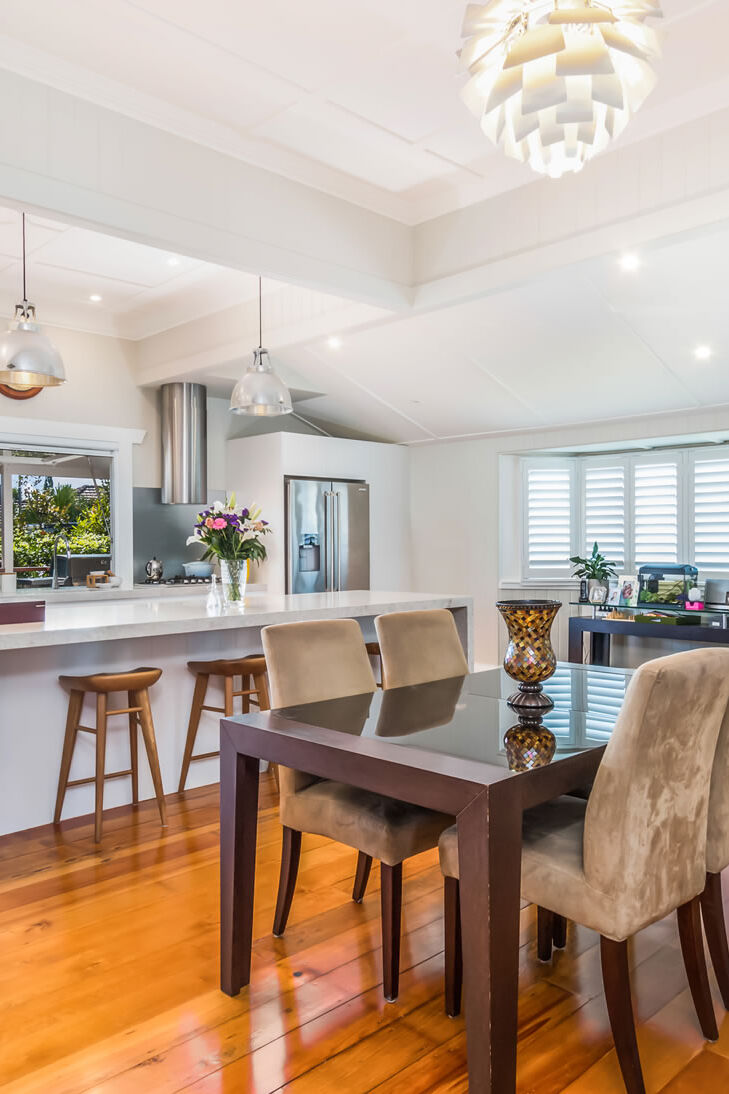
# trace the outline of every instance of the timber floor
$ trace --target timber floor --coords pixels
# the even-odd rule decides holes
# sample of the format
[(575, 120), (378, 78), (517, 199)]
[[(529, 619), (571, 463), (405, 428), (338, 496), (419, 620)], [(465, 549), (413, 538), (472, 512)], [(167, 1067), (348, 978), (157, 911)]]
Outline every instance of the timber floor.
[[(5, 1094), (174, 1094), (266, 1094), (284, 1089), (309, 1094), (466, 1092), (464, 1024), (444, 1016), (442, 992), (441, 880), (434, 852), (405, 864), (401, 991), (397, 1004), (384, 1004), (380, 989), (378, 872), (374, 869), (363, 906), (349, 900), (356, 853), (326, 840), (305, 836), (299, 881), (286, 938), (276, 941), (270, 934), (279, 862), (280, 837), (274, 784), (268, 776), (262, 780), (252, 985), (233, 1001), (218, 991), (218, 841), (217, 786), (168, 797), (169, 828), (160, 831), (153, 803), (108, 812), (101, 846), (94, 847), (90, 818), (0, 839), (0, 1090)], [(595, 935), (570, 926), (568, 948), (548, 966), (536, 962), (534, 911), (522, 911), (518, 1089), (521, 1094), (620, 1094), (622, 1088), (607, 1022)], [(722, 1039), (711, 1047), (701, 1040), (682, 969), (675, 921), (667, 920), (640, 934), (632, 949), (640, 1046), (649, 1093), (679, 1094), (729, 1091), (729, 1021), (714, 994)]]

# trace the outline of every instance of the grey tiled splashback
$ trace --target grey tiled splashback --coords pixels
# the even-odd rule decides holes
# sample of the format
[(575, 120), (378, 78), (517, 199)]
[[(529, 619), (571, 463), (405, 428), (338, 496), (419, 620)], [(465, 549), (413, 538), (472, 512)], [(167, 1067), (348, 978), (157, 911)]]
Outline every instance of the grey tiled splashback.
[[(201, 547), (186, 547), (186, 539), (191, 533), (196, 516), (205, 505), (163, 505), (160, 500), (160, 489), (134, 487), (133, 492), (133, 526), (134, 582), (142, 582), (146, 579), (145, 565), (154, 555), (164, 563), (164, 575), (169, 578), (182, 571), (182, 564), (200, 558), (203, 553)], [(225, 499), (224, 491), (210, 491), (209, 503)]]

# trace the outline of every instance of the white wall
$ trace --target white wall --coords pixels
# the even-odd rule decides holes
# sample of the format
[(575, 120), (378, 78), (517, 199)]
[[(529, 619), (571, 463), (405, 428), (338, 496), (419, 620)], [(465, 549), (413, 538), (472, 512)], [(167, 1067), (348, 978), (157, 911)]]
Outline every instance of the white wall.
[(267, 582), (270, 592), (283, 592), (285, 587), (284, 498), (284, 475), (328, 478), (363, 479), (370, 483), (371, 588), (381, 591), (405, 591), (411, 587), (409, 531), (409, 451), (400, 446), (289, 433), (278, 433), (232, 440), (227, 445), (226, 476), (229, 489), (234, 489), (240, 504), (258, 503), (264, 507), (264, 518), (271, 522), (275, 532), (267, 539), (268, 560), (256, 573), (256, 580)]
[[(467, 441), (411, 447), (411, 538), (413, 591), (440, 591), (474, 596), (475, 658), (478, 663), (497, 663), (504, 633), (494, 603), (502, 596), (518, 598), (528, 594), (500, 588), (500, 575), (517, 572), (506, 558), (499, 567), (500, 508), (508, 514), (519, 501), (515, 490), (513, 499), (499, 496), (499, 457), (505, 454), (566, 446), (676, 437), (729, 429), (729, 407), (714, 410), (690, 411), (558, 429), (548, 429)], [(555, 587), (550, 594), (567, 602), (571, 591)], [(556, 633), (563, 634), (565, 623), (561, 619)], [(559, 615), (568, 615), (566, 606)]]

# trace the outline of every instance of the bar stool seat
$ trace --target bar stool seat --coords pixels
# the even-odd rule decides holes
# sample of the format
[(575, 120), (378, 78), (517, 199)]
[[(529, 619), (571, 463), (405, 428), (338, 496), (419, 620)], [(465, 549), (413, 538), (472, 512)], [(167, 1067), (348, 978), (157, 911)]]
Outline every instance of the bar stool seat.
[(266, 670), (266, 664), (264, 655), (250, 655), (237, 659), (226, 659), (206, 661), (188, 661), (188, 669), (195, 674), (203, 674), (215, 676), (229, 677), (265, 674)]
[(160, 678), (163, 670), (152, 668), (140, 668), (129, 672), (115, 673), (104, 673), (81, 676), (59, 676), (59, 682), (69, 690), (77, 690), (102, 694), (108, 694), (123, 691), (146, 689), (154, 685)]
[[(264, 655), (254, 654), (238, 658), (188, 662), (188, 669), (196, 676), (196, 680), (178, 789), (180, 793), (184, 790), (191, 762), (219, 756), (219, 750), (197, 754), (193, 753), (202, 713), (206, 711), (232, 716), (234, 712), (234, 698), (241, 697), (241, 713), (248, 713), (252, 700), (262, 712), (271, 709), (266, 674), (266, 663)], [(212, 706), (205, 703), (210, 677), (222, 677), (224, 688), (224, 706)], [(235, 677), (241, 677), (241, 688), (236, 691), (234, 684)]]
[[(104, 782), (108, 779), (130, 776), (132, 781), (132, 804), (138, 804), (138, 751), (137, 728), (141, 730), (148, 758), (162, 825), (166, 825), (166, 810), (149, 695), (149, 688), (157, 682), (162, 674), (162, 669), (144, 667), (125, 672), (103, 673), (75, 676), (60, 676), (59, 681), (70, 693), (65, 734), (54, 817), (54, 824), (60, 821), (67, 788), (94, 783), (95, 787), (95, 841), (100, 842), (102, 831), (103, 801)], [(108, 717), (127, 714), (129, 721), (130, 755), (130, 769), (107, 773), (105, 769), (106, 738)], [(68, 780), (77, 737), (79, 731), (95, 735), (96, 741), (95, 775), (87, 778)], [(96, 694), (96, 724), (92, 727), (82, 725), (80, 720), (86, 694)], [(128, 706), (109, 710), (108, 695), (119, 692), (127, 692)]]

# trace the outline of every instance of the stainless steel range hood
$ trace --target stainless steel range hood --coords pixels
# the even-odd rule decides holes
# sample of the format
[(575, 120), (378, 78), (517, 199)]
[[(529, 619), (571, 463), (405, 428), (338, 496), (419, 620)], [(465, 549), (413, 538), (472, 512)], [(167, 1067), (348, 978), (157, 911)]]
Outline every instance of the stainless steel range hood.
[(177, 382), (163, 385), (161, 389), (162, 486), (161, 501), (165, 504), (204, 504), (207, 500), (207, 420), (206, 387), (202, 384)]

